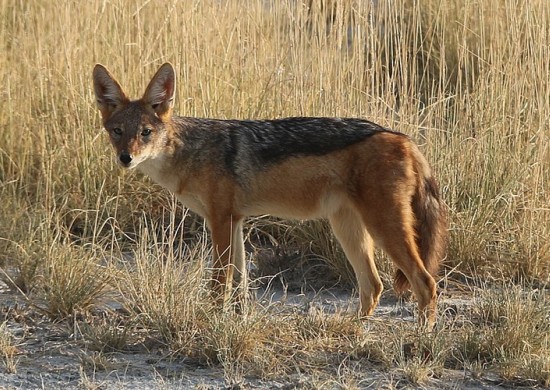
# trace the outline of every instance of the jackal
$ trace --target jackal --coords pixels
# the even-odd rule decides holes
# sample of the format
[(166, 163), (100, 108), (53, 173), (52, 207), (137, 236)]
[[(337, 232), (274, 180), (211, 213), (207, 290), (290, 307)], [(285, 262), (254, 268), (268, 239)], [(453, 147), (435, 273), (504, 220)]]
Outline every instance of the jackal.
[(176, 84), (175, 70), (171, 64), (165, 63), (152, 78), (141, 100), (130, 100), (106, 68), (98, 63), (93, 70), (94, 89), (104, 126), (116, 153), (118, 163), (125, 169), (137, 168), (174, 194), (183, 204), (204, 217), (211, 233), (214, 257), (212, 281), (215, 294), (222, 301), (229, 299), (233, 278), (239, 288), (236, 295), (246, 296), (247, 280), (243, 239), (243, 219), (248, 216), (268, 214), (280, 217), (300, 219), (327, 218), (356, 275), (360, 297), (360, 315), (370, 315), (375, 310), (383, 287), (374, 262), (374, 243), (382, 248), (393, 261), (397, 269), (394, 286), (398, 292), (411, 288), (419, 303), (420, 322), (432, 327), (436, 316), (436, 274), (446, 248), (447, 214), (435, 179), (425, 158), (408, 136), (363, 119), (298, 117), (268, 120), (221, 120), (172, 116)]

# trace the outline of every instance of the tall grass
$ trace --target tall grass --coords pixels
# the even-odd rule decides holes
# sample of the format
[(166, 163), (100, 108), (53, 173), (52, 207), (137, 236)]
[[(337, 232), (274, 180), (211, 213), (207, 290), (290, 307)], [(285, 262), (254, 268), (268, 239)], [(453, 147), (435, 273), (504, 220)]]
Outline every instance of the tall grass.
[[(91, 70), (97, 61), (109, 67), (131, 97), (139, 97), (158, 65), (168, 60), (176, 66), (178, 77), (176, 112), (181, 115), (232, 118), (260, 118), (308, 115), (364, 117), (413, 136), (434, 168), (450, 211), (450, 246), (446, 263), (458, 273), (478, 279), (508, 279), (533, 282), (542, 287), (550, 281), (550, 168), (549, 138), (550, 110), (550, 4), (545, 0), (518, 2), (496, 0), (399, 2), (351, 1), (165, 1), (0, 1), (0, 9), (0, 264), (12, 283), (24, 293), (47, 300), (51, 311), (61, 316), (92, 307), (108, 286), (128, 298), (124, 304), (162, 334), (163, 341), (177, 340), (181, 348), (196, 335), (186, 322), (169, 322), (187, 315), (193, 306), (180, 306), (190, 299), (181, 295), (183, 287), (199, 292), (177, 277), (190, 271), (168, 254), (176, 243), (164, 247), (153, 239), (169, 216), (180, 213), (171, 195), (138, 174), (125, 172), (116, 168), (92, 95)], [(342, 275), (349, 273), (341, 253), (321, 223), (288, 225), (293, 238), (331, 262)], [(208, 247), (201, 243), (188, 251), (196, 261), (208, 258)], [(224, 364), (234, 358), (233, 351), (217, 347), (213, 356)], [(79, 298), (68, 306), (51, 306), (61, 301), (54, 293)], [(288, 243), (287, 228), (277, 226), (279, 244)], [(166, 287), (157, 297), (143, 280)], [(98, 284), (79, 283), (75, 276), (92, 277)], [(192, 312), (200, 323), (208, 314)], [(124, 263), (132, 252), (133, 266)], [(79, 269), (72, 279), (64, 274)], [(192, 268), (200, 276), (204, 268)]]
[(177, 65), (179, 80), (176, 111), (183, 115), (248, 118), (293, 115), (324, 115), (363, 116), (410, 134), (420, 144), (435, 168), (451, 211), (451, 242), (448, 262), (472, 273), (494, 268), (508, 275), (547, 280), (549, 262), (548, 157), (549, 90), (548, 73), (549, 7), (544, 0), (519, 4), (498, 1), (397, 3), (349, 1), (337, 3), (264, 2), (250, 0), (244, 6), (239, 2), (170, 2), (160, 6), (145, 2), (3, 2), (1, 7), (2, 73), (0, 177), (2, 181), (1, 238), (15, 246), (27, 236), (63, 225), (81, 235), (109, 234), (110, 230), (97, 232), (97, 224), (110, 219), (120, 232), (134, 231), (138, 210), (145, 208), (159, 215), (170, 196), (137, 175), (121, 172), (113, 165), (109, 148), (102, 134), (90, 86), (90, 69), (97, 61), (109, 66), (132, 96), (138, 97), (157, 66), (165, 60)]

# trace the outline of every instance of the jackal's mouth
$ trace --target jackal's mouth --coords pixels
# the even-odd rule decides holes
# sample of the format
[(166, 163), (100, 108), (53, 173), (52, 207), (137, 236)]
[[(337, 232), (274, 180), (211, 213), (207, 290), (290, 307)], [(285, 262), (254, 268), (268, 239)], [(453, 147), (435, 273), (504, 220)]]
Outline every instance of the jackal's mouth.
[(135, 169), (139, 164), (137, 161), (132, 161), (132, 162), (127, 164), (123, 163), (120, 161), (118, 161), (118, 164), (122, 169), (131, 170)]
[(126, 169), (130, 169), (129, 170), (134, 168), (135, 166), (134, 164), (130, 163), (131, 164), (126, 164), (119, 161), (118, 160), (118, 165), (122, 168)]

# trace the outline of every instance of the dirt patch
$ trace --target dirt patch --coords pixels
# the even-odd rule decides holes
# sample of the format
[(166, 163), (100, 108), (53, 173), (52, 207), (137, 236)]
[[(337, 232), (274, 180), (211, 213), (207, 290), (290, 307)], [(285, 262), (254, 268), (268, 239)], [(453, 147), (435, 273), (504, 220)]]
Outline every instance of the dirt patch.
[[(372, 356), (361, 356), (355, 352), (348, 355), (344, 351), (326, 359), (326, 367), (320, 364), (310, 371), (301, 367), (279, 378), (262, 378), (244, 372), (239, 382), (227, 377), (222, 364), (205, 362), (204, 360), (173, 353), (160, 343), (143, 340), (139, 343), (128, 345), (121, 351), (111, 352), (98, 352), (89, 349), (85, 341), (81, 338), (76, 325), (71, 326), (71, 321), (56, 323), (34, 310), (17, 294), (2, 286), (1, 294), (4, 329), (12, 335), (17, 352), (14, 356), (14, 368), (11, 372), (5, 364), (0, 371), (0, 387), (8, 389), (54, 388), (75, 389), (86, 388), (91, 389), (152, 388), (170, 389), (193, 388), (203, 389), (236, 388), (256, 389), (263, 388), (283, 389), (300, 388), (387, 388), (420, 387), (431, 389), (461, 388), (468, 389), (501, 389), (499, 377), (486, 372), (481, 377), (469, 370), (444, 367), (420, 384), (411, 383), (405, 368), (397, 364), (390, 366), (382, 363)], [(256, 290), (257, 304), (278, 315), (289, 313), (306, 316), (316, 311), (328, 316), (353, 310), (357, 300), (350, 292), (336, 289), (315, 292), (291, 293), (278, 288), (269, 290)], [(386, 292), (372, 319), (364, 321), (367, 334), (384, 324), (390, 329), (398, 325), (415, 328), (414, 302), (397, 300), (391, 292)], [(445, 293), (440, 300), (444, 321), (456, 323), (469, 315), (473, 298), (467, 294), (457, 291), (453, 294)], [(380, 336), (387, 338), (391, 331)]]

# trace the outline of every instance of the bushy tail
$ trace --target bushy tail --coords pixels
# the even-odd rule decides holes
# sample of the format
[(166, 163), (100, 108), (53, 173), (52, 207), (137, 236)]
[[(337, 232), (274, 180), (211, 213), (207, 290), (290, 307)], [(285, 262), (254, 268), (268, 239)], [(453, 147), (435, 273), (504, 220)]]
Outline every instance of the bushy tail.
[[(419, 251), (420, 256), (427, 271), (433, 276), (437, 276), (440, 264), (445, 255), (447, 244), (447, 209), (441, 197), (437, 183), (431, 172), (428, 162), (415, 145), (413, 145), (413, 153), (415, 169), (417, 176), (416, 190), (412, 198), (412, 206), (415, 217), (415, 223), (416, 241)], [(402, 293), (407, 290), (410, 286), (409, 282), (401, 270), (397, 270), (394, 279), (394, 287), (397, 293)]]

